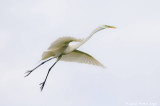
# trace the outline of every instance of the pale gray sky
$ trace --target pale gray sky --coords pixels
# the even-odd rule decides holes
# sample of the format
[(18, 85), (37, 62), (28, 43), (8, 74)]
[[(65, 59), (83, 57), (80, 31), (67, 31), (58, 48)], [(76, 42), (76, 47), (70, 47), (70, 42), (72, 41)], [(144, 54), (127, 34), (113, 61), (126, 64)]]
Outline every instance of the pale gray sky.
[[(159, 77), (160, 75), (160, 10), (160, 0), (22, 0), (0, 0), (0, 62), (1, 66), (0, 69), (0, 106), (80, 106), (133, 106), (133, 103), (152, 103), (150, 106), (154, 104), (159, 105), (160, 95)], [(43, 51), (47, 49), (51, 42), (62, 36), (71, 36), (79, 38), (84, 38), (88, 36), (92, 30), (102, 24), (112, 25), (117, 27), (117, 29), (107, 29), (98, 33), (79, 49), (90, 54), (104, 64), (108, 68), (104, 69), (90, 65), (74, 63), (60, 62), (52, 69), (43, 92), (40, 92), (39, 85), (44, 79), (50, 66), (52, 65), (54, 61), (47, 63), (38, 69), (27, 78), (24, 78), (24, 72), (35, 67), (40, 59)], [(143, 104), (136, 104), (139, 106)]]

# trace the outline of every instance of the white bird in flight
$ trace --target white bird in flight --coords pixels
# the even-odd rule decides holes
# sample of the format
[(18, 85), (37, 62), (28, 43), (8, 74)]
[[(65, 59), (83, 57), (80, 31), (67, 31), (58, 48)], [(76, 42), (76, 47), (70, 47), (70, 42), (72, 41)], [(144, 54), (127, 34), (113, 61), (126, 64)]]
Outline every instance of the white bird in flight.
[[(86, 42), (97, 32), (104, 29), (109, 28), (117, 28), (112, 26), (106, 25), (102, 25), (100, 26), (91, 32), (91, 33), (86, 39), (82, 40), (83, 39), (78, 39), (71, 37), (62, 37), (53, 42), (47, 50), (43, 52), (41, 60), (43, 61), (43, 62), (33, 69), (26, 72), (25, 78), (26, 77), (32, 72), (40, 66), (49, 61), (52, 59), (56, 58), (57, 59), (55, 63), (50, 67), (44, 81), (41, 84), (40, 82), (41, 87), (40, 87), (42, 92), (43, 89), (45, 84), (48, 77), (49, 73), (54, 65), (60, 60), (63, 61), (74, 62), (90, 64), (102, 67), (104, 68), (104, 67), (100, 62), (90, 55), (84, 52), (77, 50), (80, 46)], [(75, 44), (70, 45), (71, 42), (77, 42), (79, 43)]]

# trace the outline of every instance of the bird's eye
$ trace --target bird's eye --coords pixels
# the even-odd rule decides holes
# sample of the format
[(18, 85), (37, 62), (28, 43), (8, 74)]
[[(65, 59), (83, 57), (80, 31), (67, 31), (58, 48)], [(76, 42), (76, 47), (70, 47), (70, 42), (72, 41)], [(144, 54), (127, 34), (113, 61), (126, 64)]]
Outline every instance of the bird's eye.
[(105, 27), (108, 27), (108, 25), (105, 25)]

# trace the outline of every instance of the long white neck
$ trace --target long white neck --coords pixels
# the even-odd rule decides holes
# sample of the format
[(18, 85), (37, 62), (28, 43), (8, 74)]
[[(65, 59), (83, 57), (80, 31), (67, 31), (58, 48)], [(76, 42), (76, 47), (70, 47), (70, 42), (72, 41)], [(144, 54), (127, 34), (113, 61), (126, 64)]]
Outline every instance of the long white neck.
[(86, 42), (97, 32), (106, 28), (99, 27), (94, 30), (92, 32), (88, 37), (79, 43), (75, 45), (72, 46), (72, 50), (74, 50), (78, 48)]

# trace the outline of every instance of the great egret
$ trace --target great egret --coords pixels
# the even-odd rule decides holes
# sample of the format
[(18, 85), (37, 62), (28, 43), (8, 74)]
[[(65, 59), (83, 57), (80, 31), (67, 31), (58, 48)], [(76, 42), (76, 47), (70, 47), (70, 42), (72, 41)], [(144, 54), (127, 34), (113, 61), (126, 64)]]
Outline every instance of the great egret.
[[(90, 64), (99, 66), (104, 68), (104, 66), (98, 61), (93, 57), (90, 55), (84, 52), (77, 50), (80, 46), (86, 42), (97, 32), (106, 28), (115, 28), (115, 27), (107, 25), (102, 25), (100, 26), (94, 30), (93, 31), (86, 39), (82, 40), (83, 39), (78, 39), (71, 37), (62, 37), (53, 42), (47, 50), (48, 51), (43, 52), (42, 57), (41, 61), (42, 60), (46, 60), (44, 61), (36, 67), (33, 69), (26, 72), (26, 76), (24, 77), (26, 77), (32, 72), (40, 66), (54, 58), (57, 58), (56, 62), (50, 67), (44, 81), (41, 84), (40, 82), (41, 87), (40, 87), (42, 92), (43, 89), (45, 84), (48, 77), (49, 73), (54, 65), (60, 60), (65, 61), (74, 62)], [(77, 44), (71, 45), (69, 44), (72, 42), (78, 42)]]

